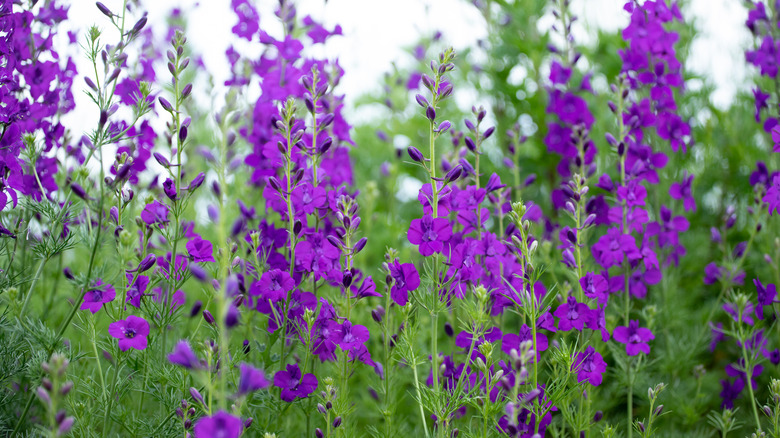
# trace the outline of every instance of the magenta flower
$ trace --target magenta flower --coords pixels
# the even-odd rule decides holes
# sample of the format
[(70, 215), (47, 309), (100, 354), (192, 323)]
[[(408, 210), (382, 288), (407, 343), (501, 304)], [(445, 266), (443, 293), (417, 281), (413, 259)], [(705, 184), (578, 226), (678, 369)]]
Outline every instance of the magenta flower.
[(140, 308), (141, 299), (145, 294), (150, 282), (149, 277), (142, 275), (138, 275), (133, 282), (133, 274), (129, 273), (126, 273), (127, 281), (129, 285), (126, 294), (126, 302), (135, 307)]
[(552, 315), (559, 318), (558, 330), (567, 331), (573, 328), (579, 331), (583, 330), (585, 324), (591, 317), (591, 310), (587, 305), (577, 302), (575, 297), (569, 296), (566, 303), (559, 306)]
[(97, 279), (94, 286), (84, 294), (84, 299), (80, 309), (83, 310), (88, 310), (93, 314), (97, 313), (102, 308), (104, 304), (111, 302), (115, 299), (116, 294), (114, 288), (109, 284), (103, 283), (101, 279)]
[(240, 377), (238, 387), (238, 394), (242, 395), (262, 389), (267, 388), (270, 384), (262, 371), (251, 366), (243, 362), (240, 366)]
[(287, 272), (278, 269), (274, 269), (263, 274), (258, 282), (253, 283), (250, 289), (250, 294), (254, 296), (259, 296), (266, 300), (270, 300), (272, 302), (276, 302), (287, 298), (287, 293), (295, 287), (295, 282)]
[(213, 255), (213, 248), (210, 240), (202, 239), (199, 235), (187, 241), (186, 248), (190, 256), (194, 262), (215, 262)]
[(176, 345), (172, 353), (168, 354), (168, 360), (173, 364), (178, 365), (190, 369), (197, 369), (201, 367), (201, 363), (194, 351), (192, 349), (189, 343), (185, 340), (181, 340)]
[(757, 295), (758, 305), (754, 308), (759, 319), (764, 319), (764, 306), (771, 306), (776, 300), (777, 293), (775, 284), (769, 284), (765, 287), (758, 278), (752, 280), (757, 289)]
[(640, 328), (637, 320), (631, 320), (628, 327), (624, 326), (620, 326), (616, 327), (613, 333), (613, 338), (620, 343), (626, 344), (626, 351), (629, 356), (634, 356), (641, 352), (648, 354), (650, 353), (650, 348), (647, 342), (655, 338), (649, 328)]
[[(503, 334), (501, 350), (507, 355), (511, 355), (512, 350), (516, 350), (519, 355), (520, 349), (520, 344), (525, 341), (529, 341), (533, 342), (533, 334), (530, 328), (524, 323), (519, 330), (519, 334), (507, 333)], [(546, 335), (537, 331), (536, 336), (536, 354), (537, 360), (540, 358), (541, 352), (548, 350), (548, 339)]]
[(144, 209), (141, 213), (141, 219), (149, 226), (156, 224), (164, 225), (168, 223), (168, 218), (169, 210), (165, 205), (156, 200), (151, 203), (146, 205)]
[(369, 339), (369, 331), (365, 326), (359, 325), (353, 325), (349, 320), (344, 320), (339, 329), (336, 335), (338, 339), (337, 343), (342, 350), (351, 350), (361, 345)]
[(297, 364), (290, 364), (286, 366), (286, 371), (278, 371), (274, 376), (274, 386), (281, 388), (281, 399), (287, 402), (291, 402), (297, 398), (307, 398), (316, 388), (318, 384), (318, 380), (314, 374), (309, 373), (302, 376), (299, 368)]
[(587, 381), (594, 386), (599, 386), (602, 382), (603, 374), (606, 370), (607, 365), (600, 353), (596, 352), (593, 346), (588, 346), (585, 352), (577, 353), (572, 369), (573, 371), (577, 371), (577, 381), (580, 383)]
[(216, 437), (223, 438), (237, 438), (241, 435), (243, 426), (241, 419), (220, 410), (213, 415), (200, 418), (195, 424), (193, 430), (194, 434), (194, 438), (212, 438)]
[(602, 305), (607, 303), (609, 297), (608, 286), (609, 286), (607, 281), (603, 275), (588, 272), (585, 277), (580, 279), (580, 284), (586, 297), (593, 299), (597, 299), (598, 303)]
[(443, 243), (451, 237), (452, 233), (452, 226), (446, 218), (434, 218), (430, 215), (426, 215), (422, 218), (412, 220), (407, 234), (409, 242), (415, 245), (419, 245), (419, 250), (422, 255), (427, 257), (443, 249)]
[(601, 237), (597, 243), (593, 245), (592, 250), (594, 256), (605, 269), (622, 264), (625, 256), (627, 256), (631, 259), (639, 258), (639, 254), (634, 237), (630, 235), (624, 234), (617, 228), (611, 228), (607, 233)]
[(119, 348), (123, 351), (127, 351), (130, 347), (141, 351), (147, 348), (147, 337), (149, 333), (149, 323), (144, 319), (130, 314), (125, 320), (121, 320), (114, 322), (109, 325), (109, 334), (118, 340)]
[(773, 212), (778, 212), (780, 215), (780, 175), (775, 175), (772, 180), (772, 185), (768, 189), (765, 196), (761, 200), (769, 205), (769, 213), (771, 217)]
[(394, 281), (391, 291), (391, 298), (397, 305), (404, 306), (408, 301), (408, 292), (416, 290), (420, 284), (420, 277), (413, 263), (408, 263), (402, 264), (396, 259), (389, 265), (390, 273)]
[(681, 200), (682, 198), (685, 211), (696, 211), (696, 202), (692, 195), (692, 183), (695, 176), (684, 171), (682, 182), (675, 182), (670, 186), (669, 195), (674, 199)]

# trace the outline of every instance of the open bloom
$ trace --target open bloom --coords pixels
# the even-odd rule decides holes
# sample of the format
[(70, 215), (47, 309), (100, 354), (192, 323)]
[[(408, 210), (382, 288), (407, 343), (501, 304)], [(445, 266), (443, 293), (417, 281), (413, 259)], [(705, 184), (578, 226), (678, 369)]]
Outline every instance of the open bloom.
[(775, 175), (772, 181), (772, 185), (768, 189), (765, 196), (762, 199), (762, 201), (768, 204), (769, 211), (770, 217), (775, 210), (780, 215), (780, 175)]
[(613, 333), (613, 338), (620, 343), (626, 344), (626, 351), (629, 356), (634, 356), (641, 352), (648, 354), (650, 353), (650, 348), (647, 342), (655, 338), (649, 328), (640, 328), (637, 320), (630, 320), (628, 327), (620, 326), (616, 327)]
[(302, 376), (299, 368), (297, 364), (288, 364), (285, 371), (278, 371), (274, 376), (274, 385), (282, 389), (281, 394), (281, 399), (290, 403), (297, 398), (307, 398), (316, 388), (318, 384), (318, 380), (314, 374), (309, 373)]
[(601, 266), (607, 269), (613, 266), (617, 266), (623, 263), (624, 257), (634, 258), (638, 258), (639, 254), (634, 237), (622, 233), (620, 229), (616, 228), (611, 228), (607, 233), (601, 237), (597, 243), (593, 245), (592, 249), (594, 256), (598, 261)]
[(295, 287), (295, 282), (288, 273), (278, 269), (274, 269), (263, 274), (259, 281), (255, 282), (250, 289), (250, 295), (259, 296), (272, 302), (276, 302), (287, 298), (287, 293)]
[(600, 353), (596, 352), (593, 346), (588, 346), (585, 351), (577, 354), (572, 369), (577, 371), (577, 379), (579, 383), (587, 380), (591, 385), (596, 386), (600, 385), (602, 381), (602, 376), (607, 366)]
[(119, 348), (123, 351), (133, 348), (139, 350), (144, 350), (147, 346), (147, 337), (150, 329), (149, 324), (145, 319), (132, 315), (123, 320), (117, 321), (109, 325), (109, 334), (113, 337), (118, 339)]
[(114, 288), (109, 284), (103, 283), (101, 279), (97, 279), (95, 285), (84, 294), (83, 302), (80, 308), (82, 310), (88, 310), (95, 315), (102, 307), (106, 303), (112, 302), (115, 298), (116, 294)]
[(194, 262), (215, 262), (213, 255), (213, 247), (210, 241), (203, 239), (199, 236), (197, 236), (187, 242), (186, 247), (187, 251)]
[(434, 218), (430, 215), (426, 215), (422, 218), (412, 220), (409, 227), (408, 234), (409, 242), (415, 245), (419, 245), (419, 251), (424, 256), (429, 256), (442, 250), (445, 242), (452, 236), (452, 226), (446, 218)]
[(224, 411), (218, 411), (213, 415), (200, 418), (195, 424), (193, 430), (195, 438), (210, 438), (214, 437), (227, 438), (237, 438), (241, 435), (242, 429), (242, 423), (241, 419), (229, 414)]
[(238, 394), (242, 395), (261, 389), (267, 388), (271, 383), (266, 379), (265, 375), (262, 371), (251, 366), (243, 362), (240, 366), (240, 378), (238, 386)]
[(168, 218), (169, 210), (165, 205), (156, 200), (151, 203), (146, 205), (144, 209), (141, 213), (141, 219), (149, 226), (156, 224), (164, 225), (168, 223)]
[(404, 306), (408, 301), (408, 292), (416, 290), (420, 284), (420, 277), (413, 263), (406, 263), (402, 264), (397, 260), (388, 266), (394, 282), (391, 291), (391, 298), (397, 305)]

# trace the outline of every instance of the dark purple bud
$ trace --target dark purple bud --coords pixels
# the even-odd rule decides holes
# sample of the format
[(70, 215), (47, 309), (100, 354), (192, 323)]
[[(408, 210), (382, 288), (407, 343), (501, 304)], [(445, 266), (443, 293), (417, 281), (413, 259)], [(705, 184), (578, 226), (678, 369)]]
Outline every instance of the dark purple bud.
[(322, 144), (318, 146), (318, 153), (321, 155), (328, 151), (329, 149), (332, 145), (333, 141), (331, 137), (327, 137), (323, 142)]
[(331, 410), (333, 408), (332, 403), (331, 401), (327, 401), (325, 406), (327, 410)]
[(410, 146), (407, 148), (407, 152), (411, 159), (416, 162), (421, 162), (425, 159), (421, 151), (415, 147), (414, 146)]
[(250, 343), (246, 338), (243, 342), (243, 353), (247, 355), (250, 353)]
[(470, 151), (475, 152), (477, 148), (475, 142), (469, 137), (465, 137), (464, 140), (466, 146)]
[(446, 174), (445, 183), (446, 184), (457, 180), (461, 175), (463, 171), (463, 170), (462, 166), (458, 165), (453, 168)]
[(182, 71), (187, 68), (190, 62), (190, 58), (188, 57), (183, 59), (179, 66), (179, 70)]
[(178, 136), (180, 144), (185, 142), (186, 139), (188, 135), (188, 130), (186, 126), (181, 126), (179, 130), (179, 134)]
[(202, 172), (197, 175), (196, 176), (190, 183), (187, 190), (192, 191), (200, 187), (204, 181), (205, 179), (205, 173)]
[(169, 71), (174, 77), (177, 76), (176, 69), (173, 63), (172, 62), (168, 62), (167, 65)]
[(421, 80), (423, 84), (427, 89), (432, 90), (433, 88), (434, 83), (430, 76), (426, 75), (428, 74), (423, 74), (421, 78)]
[(272, 188), (277, 191), (281, 191), (281, 185), (277, 178), (275, 177), (269, 177), (268, 182), (268, 183), (271, 187)]
[(213, 325), (215, 324), (215, 320), (213, 316), (208, 310), (204, 310), (203, 312), (203, 316), (207, 323), (211, 324), (209, 325)]
[(155, 159), (158, 163), (164, 167), (168, 168), (171, 164), (169, 160), (161, 154), (157, 152), (156, 151), (153, 155)]
[(177, 193), (175, 183), (171, 178), (167, 178), (163, 184), (163, 190), (165, 194), (171, 201), (175, 201), (177, 198)]
[(47, 391), (42, 387), (38, 387), (36, 391), (36, 392), (38, 396), (45, 404), (50, 405), (51, 403), (51, 399)]
[(320, 123), (320, 128), (324, 128), (328, 126), (333, 122), (335, 118), (335, 114), (328, 114), (323, 117), (323, 118)]
[(585, 228), (591, 226), (595, 222), (596, 216), (595, 214), (590, 214), (586, 219), (583, 224), (583, 228)]
[(441, 99), (445, 99), (450, 96), (453, 90), (453, 85), (448, 83), (440, 93), (440, 97)]
[(192, 305), (192, 310), (190, 310), (190, 318), (196, 317), (200, 311), (203, 307), (203, 302), (199, 300), (194, 302), (196, 303)]
[(184, 422), (184, 424), (183, 425), (186, 430), (189, 430), (192, 426), (192, 420), (189, 418), (187, 418)]
[(640, 431), (640, 432), (644, 434), (646, 430), (646, 428), (643, 422), (642, 421), (638, 421), (640, 422), (637, 422), (638, 427)]
[(601, 411), (597, 411), (594, 415), (593, 419), (593, 423), (598, 423), (603, 417), (603, 412)]
[(66, 413), (64, 409), (59, 411), (58, 411), (55, 416), (55, 420), (56, 424), (60, 424), (65, 419), (66, 415)]
[(450, 122), (447, 120), (446, 120), (439, 124), (438, 128), (438, 132), (443, 133), (449, 130), (451, 126), (451, 122)]
[(454, 334), (454, 330), (452, 326), (449, 322), (445, 322), (444, 327), (445, 334), (450, 337), (452, 337)]
[(487, 139), (492, 135), (495, 130), (495, 127), (489, 127), (483, 134), (483, 139)]
[(426, 109), (426, 116), (430, 121), (434, 121), (436, 117), (436, 113), (434, 108), (432, 106), (428, 106)]
[(71, 416), (67, 417), (59, 424), (58, 431), (59, 436), (64, 436), (68, 434), (68, 433), (71, 429), (75, 421), (75, 417)]
[(193, 87), (191, 83), (186, 85), (185, 85), (181, 93), (181, 100), (185, 100), (191, 94), (192, 90)]
[(110, 18), (113, 18), (114, 14), (102, 3), (100, 2), (96, 2), (96, 5), (100, 12)]
[(165, 111), (172, 112), (174, 110), (172, 106), (164, 97), (160, 96), (158, 100)]
[(320, 428), (316, 428), (315, 431), (315, 437), (318, 438), (324, 438), (324, 434), (322, 430)]
[(192, 387), (190, 387), (190, 393), (193, 398), (194, 399), (203, 405), (207, 405), (206, 404), (201, 394), (196, 388)]
[(536, 174), (531, 174), (525, 179), (524, 184), (526, 187), (534, 183), (536, 179)]
[(140, 262), (137, 268), (137, 273), (142, 273), (148, 270), (154, 266), (156, 262), (156, 256), (153, 254), (149, 254)]
[(421, 94), (417, 94), (415, 97), (416, 101), (421, 107), (426, 108), (429, 106), (429, 102)]
[(625, 144), (622, 142), (621, 141), (618, 145), (617, 150), (618, 156), (621, 157), (624, 155), (625, 151)]
[(661, 413), (664, 407), (665, 406), (661, 404), (655, 409), (654, 414), (655, 416), (659, 416)]
[(215, 196), (220, 197), (221, 195), (221, 190), (219, 185), (217, 181), (215, 179), (212, 184), (212, 190), (215, 195)]
[[(467, 128), (471, 131), (475, 131), (476, 127), (469, 119), (464, 119), (464, 122)], [(512, 131), (508, 131), (508, 133), (510, 132)]]
[(343, 417), (339, 416), (335, 418), (332, 424), (334, 429), (338, 428), (342, 423), (342, 418)]
[(300, 234), (302, 230), (302, 223), (300, 220), (296, 220), (294, 223), (293, 230), (294, 235), (296, 236), (300, 235)]
[(62, 396), (66, 396), (72, 389), (74, 387), (74, 383), (70, 381), (67, 381), (60, 389), (60, 393)]
[(332, 235), (327, 235), (327, 240), (335, 247), (339, 249), (343, 249), (343, 245), (342, 243), (336, 236)]
[(144, 16), (136, 22), (131, 31), (131, 32), (136, 33), (140, 32), (143, 29), (147, 23), (147, 18), (144, 14)]
[(104, 110), (100, 112), (99, 119), (99, 124), (100, 126), (104, 126), (107, 121), (108, 117), (108, 113)]
[(378, 323), (381, 323), (385, 312), (384, 308), (382, 306), (378, 306), (377, 308), (372, 310), (371, 314), (374, 321)]
[(317, 404), (317, 409), (320, 413), (324, 415), (327, 414), (327, 410), (326, 410), (325, 406), (320, 403)]
[(478, 122), (481, 122), (484, 118), (486, 115), (486, 110), (482, 107), (480, 107), (478, 112), (477, 117)]
[(357, 254), (358, 253), (365, 247), (367, 242), (367, 238), (363, 237), (356, 243), (353, 249), (353, 254)]
[(348, 270), (343, 272), (342, 281), (342, 285), (346, 288), (348, 288), (352, 283), (353, 279), (353, 275), (351, 271), (349, 270)]
[(115, 68), (112, 72), (112, 73), (107, 80), (106, 83), (110, 83), (117, 79), (121, 71), (121, 69), (119, 68)]
[(72, 183), (71, 185), (71, 189), (75, 195), (84, 200), (87, 200), (87, 195), (83, 187), (76, 183)]
[(235, 326), (239, 323), (240, 319), (240, 313), (236, 306), (230, 305), (227, 312), (225, 319), (225, 324), (227, 328), (231, 328)]

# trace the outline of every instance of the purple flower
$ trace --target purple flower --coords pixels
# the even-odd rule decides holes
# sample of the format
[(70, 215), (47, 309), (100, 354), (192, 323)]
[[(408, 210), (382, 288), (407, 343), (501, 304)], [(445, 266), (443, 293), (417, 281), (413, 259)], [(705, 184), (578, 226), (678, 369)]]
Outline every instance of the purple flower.
[(577, 370), (577, 379), (579, 383), (587, 380), (592, 386), (599, 386), (602, 382), (603, 374), (606, 370), (607, 365), (600, 354), (601, 353), (596, 352), (593, 346), (588, 346), (585, 352), (577, 353), (572, 369), (573, 371)]
[(176, 345), (172, 353), (168, 354), (168, 360), (173, 364), (178, 365), (190, 369), (197, 369), (201, 367), (200, 361), (188, 342), (185, 340), (181, 340)]
[(213, 248), (211, 242), (208, 240), (202, 239), (199, 235), (187, 241), (186, 248), (190, 256), (194, 262), (215, 262), (213, 255)]
[(580, 284), (586, 297), (593, 299), (597, 299), (598, 303), (603, 305), (607, 303), (609, 297), (608, 286), (609, 286), (607, 281), (604, 277), (604, 275), (595, 274), (591, 272), (588, 272), (585, 277), (580, 279)]
[(102, 308), (104, 304), (112, 302), (115, 298), (116, 294), (112, 285), (103, 283), (101, 279), (97, 279), (95, 285), (85, 293), (83, 302), (80, 308), (82, 310), (88, 310), (93, 314), (97, 313)]
[(669, 195), (674, 199), (682, 199), (685, 211), (696, 211), (696, 202), (692, 195), (692, 183), (695, 176), (684, 171), (682, 182), (675, 182), (670, 186)]
[(740, 378), (736, 378), (733, 384), (727, 379), (721, 380), (722, 391), (721, 391), (720, 395), (722, 399), (722, 408), (727, 409), (733, 409), (733, 403), (739, 396), (741, 392), (744, 388), (745, 384), (744, 380)]
[(655, 338), (649, 328), (640, 328), (637, 320), (631, 320), (628, 327), (624, 326), (620, 326), (616, 327), (613, 333), (613, 338), (620, 343), (626, 344), (626, 351), (629, 356), (634, 356), (642, 352), (646, 354), (650, 354), (650, 348), (647, 342)]
[(238, 394), (242, 395), (262, 389), (267, 388), (271, 383), (266, 379), (265, 375), (262, 371), (251, 366), (243, 362), (240, 366), (240, 377), (238, 387)]
[(338, 341), (337, 343), (342, 350), (348, 351), (358, 347), (369, 339), (369, 331), (365, 326), (359, 325), (353, 325), (349, 320), (344, 320), (339, 329), (337, 334), (336, 334)]
[(212, 438), (216, 437), (223, 438), (237, 438), (241, 435), (243, 426), (241, 419), (220, 410), (213, 415), (200, 418), (195, 424), (193, 430), (194, 434), (194, 438)]
[(147, 348), (147, 337), (150, 329), (149, 324), (145, 319), (133, 315), (129, 315), (125, 320), (121, 320), (114, 322), (109, 325), (109, 334), (113, 337), (119, 340), (118, 342), (119, 348), (123, 351), (127, 351), (130, 347), (141, 351)]
[(429, 256), (443, 249), (443, 243), (451, 237), (452, 233), (452, 226), (446, 218), (434, 218), (430, 215), (426, 215), (422, 218), (412, 220), (409, 227), (408, 234), (408, 238), (409, 242), (415, 245), (419, 245), (419, 250), (422, 256)]
[(141, 213), (141, 219), (149, 226), (156, 224), (164, 225), (168, 223), (168, 216), (169, 212), (168, 207), (156, 200), (151, 203), (146, 205), (144, 209)]
[(318, 380), (314, 374), (309, 373), (305, 375), (301, 376), (301, 372), (297, 364), (290, 364), (286, 366), (286, 371), (278, 371), (274, 376), (274, 386), (281, 388), (281, 399), (287, 402), (291, 402), (297, 398), (307, 398), (316, 388), (318, 384)]
[(253, 283), (250, 289), (250, 294), (254, 296), (260, 296), (265, 300), (269, 300), (273, 303), (287, 298), (287, 293), (295, 287), (295, 282), (287, 272), (276, 269), (263, 273), (259, 281)]
[(764, 319), (764, 306), (771, 306), (775, 301), (777, 294), (775, 284), (769, 284), (765, 287), (758, 278), (752, 280), (757, 289), (757, 294), (758, 304), (755, 309), (757, 315), (759, 319)]
[(420, 284), (420, 277), (413, 263), (406, 263), (402, 264), (396, 259), (389, 266), (391, 276), (393, 280), (393, 285), (391, 288), (391, 298), (397, 305), (404, 306), (408, 301), (408, 292), (416, 290)]
[(563, 304), (558, 307), (553, 314), (555, 317), (559, 318), (558, 329), (564, 331), (568, 331), (573, 328), (580, 331), (584, 328), (585, 324), (591, 317), (591, 310), (587, 305), (577, 302), (575, 297), (569, 296), (566, 303)]
[(768, 204), (770, 216), (776, 211), (780, 215), (780, 175), (775, 175), (772, 180), (772, 186), (767, 189), (766, 195), (762, 199), (762, 201)]
[[(754, 323), (753, 315), (755, 310), (754, 306), (752, 302), (748, 301), (741, 315), (741, 321), (747, 324), (752, 326)], [(726, 313), (730, 315), (735, 322), (739, 322), (739, 310), (735, 304), (731, 303), (723, 303), (723, 309)]]
[(616, 228), (610, 228), (606, 235), (602, 236), (597, 243), (593, 245), (592, 251), (599, 264), (606, 269), (613, 266), (618, 266), (623, 263), (625, 255), (630, 259), (634, 259), (639, 258), (639, 254), (634, 237), (622, 233), (620, 229)]

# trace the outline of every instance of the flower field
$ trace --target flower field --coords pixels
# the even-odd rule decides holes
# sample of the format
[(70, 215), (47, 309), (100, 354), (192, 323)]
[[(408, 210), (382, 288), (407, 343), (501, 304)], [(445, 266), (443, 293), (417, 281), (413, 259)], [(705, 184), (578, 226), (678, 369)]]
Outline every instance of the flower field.
[(0, 436), (19, 437), (525, 437), (780, 437), (780, 170), (780, 20), (780, 1), (741, 1), (746, 39), (740, 55), (748, 80), (726, 105), (714, 103), (714, 79), (685, 67), (690, 59), (725, 55), (693, 51), (700, 33), (691, 0), (624, 0), (619, 31), (580, 26), (575, 0), (460, 0), (483, 19), (488, 36), (455, 51), (445, 33), (421, 34), (399, 64), (376, 54), (387, 70), (371, 92), (344, 95), (345, 69), (321, 49), (350, 32), (299, 10), (294, 0), (225, 0), (234, 27), (223, 61), (230, 77), (218, 80), (189, 36), (204, 30), (190, 27), (186, 10), (171, 7), (164, 23), (153, 23), (143, 0), (96, 2), (92, 27), (72, 29), (70, 2), (54, 0), (0, 0)]

